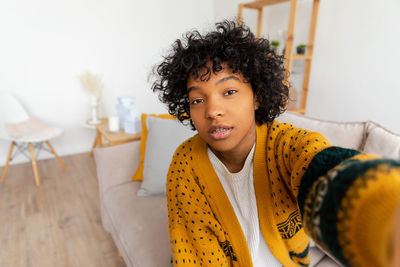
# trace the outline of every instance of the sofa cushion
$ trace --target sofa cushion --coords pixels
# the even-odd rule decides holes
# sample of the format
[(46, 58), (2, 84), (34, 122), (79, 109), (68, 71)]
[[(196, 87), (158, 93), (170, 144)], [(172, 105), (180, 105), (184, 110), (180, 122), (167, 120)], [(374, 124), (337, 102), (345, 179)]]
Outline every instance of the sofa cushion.
[(133, 173), (132, 180), (135, 181), (142, 181), (143, 179), (143, 166), (145, 158), (146, 149), (146, 145), (148, 133), (147, 121), (147, 117), (157, 117), (161, 119), (173, 119), (175, 118), (171, 115), (167, 114), (162, 114), (158, 115), (154, 114), (148, 114), (142, 113), (141, 116), (141, 126), (142, 130), (140, 144), (140, 162), (138, 167), (134, 174)]
[(140, 158), (139, 141), (135, 141), (127, 143), (114, 146), (98, 148), (94, 149), (94, 155), (96, 162), (96, 167), (99, 184), (99, 188), (100, 194), (106, 191), (110, 188), (116, 185), (130, 181), (132, 173), (136, 171), (140, 162)]
[(367, 153), (376, 154), (385, 157), (396, 159), (400, 159), (400, 135), (392, 132), (386, 129), (380, 125), (372, 121), (368, 121), (366, 129), (366, 140), (365, 145), (363, 151)]
[(326, 254), (320, 247), (316, 246), (312, 247), (310, 247), (310, 262), (309, 266), (312, 267), (339, 267), (340, 265)]
[(137, 195), (140, 185), (140, 181), (131, 181), (126, 183), (116, 186), (105, 192), (103, 199), (104, 212), (106, 213), (111, 225), (111, 232), (115, 242), (123, 257), (128, 266), (159, 267), (171, 265), (171, 256), (168, 232), (167, 205), (165, 196), (138, 197)]
[[(94, 149), (94, 155), (96, 163), (100, 200), (101, 204), (103, 201), (104, 192), (117, 185), (131, 181), (131, 174), (137, 169), (140, 160), (139, 141), (132, 142), (114, 146), (99, 148)], [(110, 231), (110, 224), (108, 218), (103, 211), (104, 207), (105, 206), (101, 205), (101, 213), (103, 226), (105, 230)]]
[(325, 255), (316, 265), (313, 266), (318, 267), (339, 267), (340, 265), (331, 258), (329, 256)]
[[(155, 194), (165, 194), (166, 178), (169, 166), (175, 149), (184, 141), (195, 134), (196, 132), (185, 126), (176, 119), (167, 119), (154, 116), (145, 117), (147, 131), (147, 135), (145, 149), (145, 155), (143, 165), (143, 181), (140, 189), (137, 194), (140, 196), (147, 196)], [(141, 172), (139, 168), (137, 172)]]
[(365, 122), (339, 122), (324, 120), (317, 119), (295, 113), (286, 111), (286, 112), (280, 115), (277, 120), (282, 123), (290, 123), (297, 127), (306, 129), (317, 132), (325, 136), (330, 141), (332, 145), (359, 150), (362, 148), (364, 142), (365, 136)]

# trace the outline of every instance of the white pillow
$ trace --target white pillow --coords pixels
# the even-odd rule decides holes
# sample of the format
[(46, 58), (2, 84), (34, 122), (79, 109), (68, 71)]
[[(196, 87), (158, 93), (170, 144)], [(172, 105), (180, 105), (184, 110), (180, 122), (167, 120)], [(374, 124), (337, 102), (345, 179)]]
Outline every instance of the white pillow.
[(338, 122), (326, 120), (322, 120), (291, 112), (286, 111), (276, 119), (281, 123), (290, 123), (297, 127), (306, 129), (317, 132), (325, 136), (329, 140), (332, 145), (337, 146), (354, 149), (358, 150), (362, 148), (364, 137), (365, 122)]
[(143, 180), (140, 188), (137, 194), (139, 196), (148, 196), (152, 195), (165, 194), (166, 178), (169, 167), (173, 154), (178, 146), (187, 139), (198, 132), (191, 130), (190, 126), (185, 126), (176, 119), (164, 119), (151, 116), (146, 116), (146, 126), (148, 131), (146, 143), (145, 157), (143, 167)]
[(395, 133), (391, 132), (380, 125), (376, 123), (369, 121), (367, 125), (367, 136), (363, 152), (367, 153), (376, 154), (385, 157), (396, 159), (400, 159), (400, 135)]

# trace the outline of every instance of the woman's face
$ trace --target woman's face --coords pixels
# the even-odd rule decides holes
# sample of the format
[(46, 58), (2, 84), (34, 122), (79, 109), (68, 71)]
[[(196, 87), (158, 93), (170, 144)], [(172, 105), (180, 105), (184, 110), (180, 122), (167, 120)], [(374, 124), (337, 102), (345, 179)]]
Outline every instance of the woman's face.
[(190, 76), (187, 83), (190, 106), (190, 116), (199, 134), (203, 139), (212, 149), (222, 153), (227, 152), (232, 153), (248, 153), (255, 142), (255, 111), (258, 106), (251, 86), (240, 73), (233, 73), (228, 67), (224, 66), (222, 70), (214, 74), (212, 73), (209, 79), (205, 81), (201, 81)]

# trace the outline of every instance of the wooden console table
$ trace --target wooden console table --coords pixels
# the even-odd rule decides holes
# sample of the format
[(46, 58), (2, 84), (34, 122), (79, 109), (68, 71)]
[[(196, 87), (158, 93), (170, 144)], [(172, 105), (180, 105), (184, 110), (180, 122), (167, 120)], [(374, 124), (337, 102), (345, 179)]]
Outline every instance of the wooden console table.
[(123, 131), (115, 133), (111, 132), (108, 131), (108, 119), (102, 119), (102, 123), (97, 125), (96, 126), (96, 136), (90, 152), (90, 157), (91, 155), (92, 157), (94, 148), (99, 147), (107, 146), (111, 146), (135, 141), (140, 140), (141, 136), (141, 132), (135, 133), (134, 134), (126, 133)]

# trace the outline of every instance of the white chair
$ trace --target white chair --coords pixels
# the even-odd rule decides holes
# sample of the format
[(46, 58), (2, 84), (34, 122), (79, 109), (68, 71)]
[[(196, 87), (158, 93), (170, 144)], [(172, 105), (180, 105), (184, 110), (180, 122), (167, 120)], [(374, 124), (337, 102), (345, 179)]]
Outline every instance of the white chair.
[[(1, 182), (3, 182), (7, 173), (9, 162), (19, 154), (25, 155), (29, 159), (31, 160), (34, 173), (35, 182), (37, 186), (40, 186), (40, 181), (38, 173), (36, 159), (42, 149), (54, 154), (60, 165), (65, 169), (65, 165), (53, 148), (49, 141), (49, 140), (62, 134), (63, 130), (46, 124), (35, 118), (29, 116), (19, 101), (10, 94), (4, 92), (0, 92), (0, 138), (11, 142), (11, 144), (7, 160), (2, 173)], [(50, 149), (50, 150), (43, 146), (45, 142)], [(13, 154), (14, 147), (16, 147), (16, 153)], [(25, 152), (29, 150), (29, 154)]]

